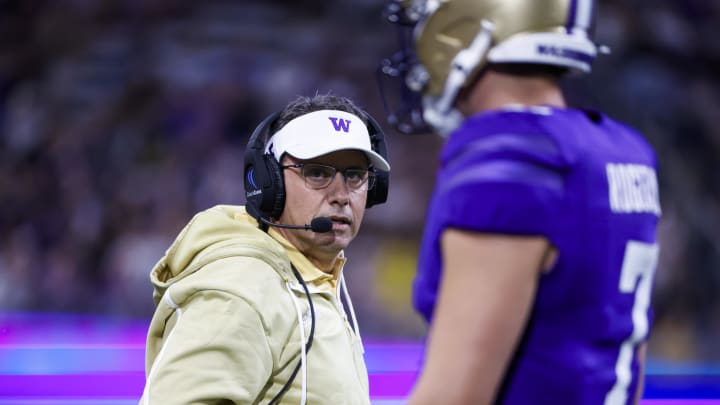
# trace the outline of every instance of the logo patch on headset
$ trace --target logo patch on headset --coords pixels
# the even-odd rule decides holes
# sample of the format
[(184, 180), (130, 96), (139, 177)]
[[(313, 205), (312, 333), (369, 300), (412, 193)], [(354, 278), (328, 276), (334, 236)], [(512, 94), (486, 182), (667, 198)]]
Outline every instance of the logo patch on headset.
[(342, 131), (346, 133), (349, 132), (349, 128), (351, 121), (349, 120), (343, 119), (336, 117), (328, 117), (331, 122), (332, 122), (334, 129), (338, 132), (342, 130)]
[(251, 168), (248, 172), (247, 174), (247, 178), (248, 182), (254, 189), (258, 189), (258, 188), (253, 179), (254, 169)]

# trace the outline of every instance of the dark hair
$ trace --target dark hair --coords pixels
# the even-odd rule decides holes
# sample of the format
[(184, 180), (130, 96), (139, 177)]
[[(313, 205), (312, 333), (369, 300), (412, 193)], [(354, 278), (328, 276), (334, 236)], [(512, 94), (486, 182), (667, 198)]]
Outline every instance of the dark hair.
[(357, 105), (348, 98), (327, 94), (317, 94), (311, 97), (305, 96), (300, 96), (287, 104), (278, 117), (270, 127), (270, 135), (278, 131), (288, 123), (298, 117), (314, 111), (325, 110), (336, 110), (348, 112), (359, 117), (366, 126), (368, 123), (365, 114)]

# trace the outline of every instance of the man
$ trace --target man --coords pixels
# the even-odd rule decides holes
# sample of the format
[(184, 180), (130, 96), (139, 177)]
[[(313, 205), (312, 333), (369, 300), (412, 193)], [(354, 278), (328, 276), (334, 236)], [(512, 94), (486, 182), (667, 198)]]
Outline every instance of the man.
[(414, 288), (414, 305), (430, 324), (425, 363), (408, 404), (635, 404), (642, 393), (643, 361), (651, 316), (650, 293), (657, 258), (656, 227), (660, 214), (654, 152), (641, 135), (601, 113), (567, 107), (557, 80), (566, 72), (588, 72), (598, 49), (588, 36), (594, 6), (590, 0), (525, 0), (519, 1), (449, 0), (445, 1), (393, 2), (387, 15), (390, 20), (411, 28), (411, 52), (397, 55), (382, 67), (384, 72), (405, 80), (405, 100), (422, 100), (422, 107), (409, 106), (390, 116), (404, 133), (427, 122), (438, 132), (450, 135), (440, 157), (440, 166), (428, 213)]
[[(147, 379), (141, 404), (254, 403), (369, 404), (368, 380), (360, 337), (342, 273), (346, 260), (343, 251), (358, 233), (366, 208), (386, 201), (389, 166), (382, 132), (374, 121), (348, 99), (329, 95), (299, 98), (265, 120), (252, 135), (245, 153), (245, 185), (248, 206), (217, 206), (194, 216), (151, 273), (157, 307), (148, 332), (146, 365)], [(353, 324), (348, 322), (340, 297), (341, 289), (349, 306)]]

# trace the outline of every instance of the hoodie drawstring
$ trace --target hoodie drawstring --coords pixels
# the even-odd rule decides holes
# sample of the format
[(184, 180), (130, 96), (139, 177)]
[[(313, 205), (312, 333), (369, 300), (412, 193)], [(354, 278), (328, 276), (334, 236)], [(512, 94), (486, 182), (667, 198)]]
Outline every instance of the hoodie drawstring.
[(347, 287), (345, 280), (344, 275), (341, 274), (341, 278), (340, 283), (342, 292), (347, 303), (350, 311), (351, 319), (352, 317), (353, 328), (357, 336), (360, 343), (361, 351), (364, 355), (364, 347), (360, 333), (358, 324), (353, 305)]
[(302, 391), (300, 404), (303, 405), (306, 403), (307, 389), (307, 353), (304, 342), (306, 342), (305, 331), (302, 314), (299, 302), (297, 298), (291, 289), (289, 281), (286, 283), (286, 287), (291, 297), (296, 310), (297, 319), (298, 319), (299, 330), (301, 342), (303, 342), (303, 346), (301, 349), (301, 358), (300, 362), (301, 368)]

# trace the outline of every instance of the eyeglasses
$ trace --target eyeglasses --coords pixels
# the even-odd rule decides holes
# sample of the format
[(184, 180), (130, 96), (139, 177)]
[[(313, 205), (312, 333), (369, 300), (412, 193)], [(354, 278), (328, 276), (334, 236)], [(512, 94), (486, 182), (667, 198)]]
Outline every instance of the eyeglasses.
[(292, 168), (300, 168), (302, 177), (303, 177), (307, 186), (313, 189), (320, 189), (328, 187), (334, 179), (336, 173), (340, 172), (349, 188), (353, 190), (371, 189), (375, 183), (375, 174), (371, 169), (349, 168), (342, 170), (332, 166), (312, 163), (299, 163), (295, 164), (282, 166), (283, 169)]

